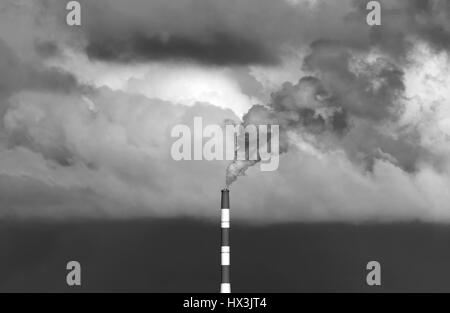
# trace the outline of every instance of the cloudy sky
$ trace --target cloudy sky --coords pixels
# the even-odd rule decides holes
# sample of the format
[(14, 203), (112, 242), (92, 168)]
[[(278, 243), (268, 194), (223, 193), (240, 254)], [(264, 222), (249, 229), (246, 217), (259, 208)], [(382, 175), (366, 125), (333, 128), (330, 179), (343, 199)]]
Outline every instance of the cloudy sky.
[[(448, 228), (450, 217), (450, 2), (445, 0), (382, 0), (381, 26), (366, 25), (366, 0), (81, 0), (81, 26), (66, 25), (66, 0), (1, 0), (0, 11), (0, 291), (65, 291), (65, 261), (79, 259), (88, 276), (86, 291), (217, 291), (217, 223), (220, 191), (224, 186), (228, 161), (173, 161), (171, 129), (178, 124), (192, 125), (194, 117), (202, 117), (205, 124), (225, 125), (225, 121), (280, 124), (281, 160), (277, 172), (261, 172), (258, 165), (251, 168), (230, 187), (233, 219), (233, 280), (238, 291), (366, 291), (364, 265), (373, 258), (382, 262), (386, 276), (384, 291), (447, 290)], [(178, 253), (191, 246), (184, 269), (178, 265)]]
[(192, 123), (194, 116), (202, 116), (205, 122), (223, 124), (225, 120), (271, 121), (281, 125), (284, 148), (278, 171), (262, 173), (256, 166), (232, 186), (232, 201), (236, 219), (266, 223), (288, 221), (403, 221), (416, 220), (450, 222), (450, 94), (449, 89), (450, 3), (437, 0), (408, 0), (382, 1), (382, 26), (372, 28), (366, 24), (366, 1), (260, 0), (221, 1), (217, 0), (114, 0), (82, 1), (82, 26), (66, 26), (66, 2), (53, 0), (5, 0), (0, 5), (0, 216), (5, 217), (39, 217), (55, 219), (75, 217), (169, 217), (178, 216), (216, 218), (219, 191), (224, 185), (226, 161), (173, 161), (170, 155), (172, 126)]

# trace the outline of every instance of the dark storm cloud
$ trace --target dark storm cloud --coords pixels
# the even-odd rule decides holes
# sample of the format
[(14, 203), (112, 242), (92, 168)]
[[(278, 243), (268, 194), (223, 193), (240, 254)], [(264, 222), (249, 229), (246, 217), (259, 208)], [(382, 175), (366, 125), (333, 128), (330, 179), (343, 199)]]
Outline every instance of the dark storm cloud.
[[(142, 62), (154, 60), (191, 60), (202, 63), (223, 65), (274, 64), (279, 60), (285, 46), (297, 46), (307, 45), (316, 40), (334, 40), (354, 49), (366, 50), (376, 46), (398, 57), (404, 57), (410, 46), (409, 35), (416, 36), (428, 42), (438, 49), (448, 49), (450, 44), (450, 4), (444, 0), (393, 0), (382, 1), (382, 27), (369, 27), (366, 22), (367, 9), (366, 5), (369, 0), (318, 1), (258, 0), (227, 1), (221, 0), (155, 0), (151, 1), (131, 0), (125, 2), (116, 0), (100, 1), (82, 1), (82, 26), (75, 32), (67, 31), (73, 35), (72, 39), (80, 46), (77, 37), (83, 34), (85, 47), (85, 51), (91, 58), (113, 62)], [(41, 1), (41, 12), (51, 11), (55, 16), (63, 16), (67, 13), (64, 2), (52, 0)], [(38, 52), (44, 54), (55, 53), (55, 46), (45, 44), (38, 47)], [(65, 20), (60, 19), (61, 29), (68, 30)]]
[[(151, 1), (132, 0), (125, 5), (117, 1), (99, 1), (95, 3), (83, 3), (86, 8), (86, 25), (83, 29), (87, 39), (86, 52), (89, 57), (101, 60), (119, 62), (142, 62), (154, 60), (187, 60), (206, 64), (221, 65), (272, 64), (279, 62), (278, 52), (279, 44), (274, 45), (274, 34), (267, 35), (272, 39), (266, 40), (264, 32), (270, 25), (264, 26), (260, 23), (269, 22), (271, 27), (276, 27), (275, 22), (270, 16), (274, 13), (289, 13), (291, 6), (283, 1), (276, 2), (267, 0), (259, 1), (247, 0), (234, 4), (223, 1)], [(276, 29), (276, 34), (281, 33)]]
[(184, 60), (188, 59), (208, 64), (226, 65), (231, 64), (274, 64), (279, 58), (283, 46), (288, 45), (298, 46), (307, 45), (316, 40), (334, 40), (352, 48), (366, 50), (375, 46), (402, 58), (408, 50), (410, 35), (417, 36), (439, 49), (448, 49), (450, 44), (450, 11), (448, 2), (440, 0), (414, 1), (404, 0), (382, 1), (382, 27), (369, 27), (366, 22), (368, 0), (360, 1), (342, 1), (338, 2), (319, 0), (313, 4), (307, 1), (300, 1), (294, 4), (287, 1), (245, 0), (234, 3), (230, 1), (209, 1), (197, 0), (175, 1), (154, 1), (130, 0), (126, 5), (117, 1), (109, 1), (83, 2), (86, 14), (84, 30), (87, 40), (86, 52), (89, 56), (96, 59), (121, 62), (178, 59)]
[(167, 1), (158, 0), (154, 1), (131, 0), (125, 5), (118, 1), (98, 1), (94, 3), (86, 2), (87, 12), (85, 32), (88, 43), (85, 51), (90, 57), (102, 60), (122, 62), (160, 60), (190, 60), (202, 63), (220, 65), (273, 64), (279, 61), (279, 49), (285, 42), (290, 41), (297, 35), (299, 39), (304, 36), (298, 33), (301, 29), (300, 16), (297, 8), (285, 1), (258, 0), (228, 1), (207, 1), (203, 0)]
[[(3, 220), (0, 224), (0, 292), (196, 292), (213, 293), (218, 292), (220, 277), (217, 252), (220, 233), (215, 224), (185, 219), (161, 220), (144, 220), (122, 221), (75, 221), (56, 223), (29, 220), (18, 222)], [(294, 223), (281, 225), (256, 227), (247, 225), (234, 225), (231, 235), (233, 249), (232, 277), (233, 291), (238, 292), (448, 292), (448, 281), (450, 256), (448, 249), (449, 230), (447, 226), (411, 224), (367, 225), (358, 226), (335, 224), (324, 224), (310, 225)], [(66, 283), (66, 263), (73, 260), (80, 261), (82, 268), (82, 286), (78, 288), (68, 287)], [(366, 285), (367, 263), (374, 260), (380, 262), (382, 267), (382, 286), (375, 288)]]
[(277, 57), (266, 47), (261, 43), (235, 35), (223, 33), (218, 33), (213, 35), (207, 40), (177, 36), (171, 36), (167, 39), (157, 35), (151, 37), (140, 34), (136, 34), (132, 35), (128, 38), (122, 40), (114, 38), (92, 38), (86, 49), (87, 55), (92, 58), (108, 61), (127, 62), (140, 62), (151, 60), (195, 60), (199, 62), (208, 64), (225, 65), (268, 64), (274, 64), (278, 62)]

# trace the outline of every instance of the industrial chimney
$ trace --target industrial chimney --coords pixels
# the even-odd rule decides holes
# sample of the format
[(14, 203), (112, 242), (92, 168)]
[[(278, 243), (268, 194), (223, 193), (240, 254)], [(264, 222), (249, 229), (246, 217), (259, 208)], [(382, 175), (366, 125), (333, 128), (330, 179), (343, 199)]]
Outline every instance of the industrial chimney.
[(230, 217), (229, 194), (229, 189), (223, 189), (221, 193), (221, 278), (220, 293), (231, 293), (230, 270), (230, 240), (229, 236), (230, 224)]

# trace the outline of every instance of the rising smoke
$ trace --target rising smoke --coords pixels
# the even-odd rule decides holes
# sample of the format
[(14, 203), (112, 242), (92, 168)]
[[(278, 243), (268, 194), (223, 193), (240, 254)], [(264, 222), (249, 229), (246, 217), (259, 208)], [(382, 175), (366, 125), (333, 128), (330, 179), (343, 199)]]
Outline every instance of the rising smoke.
[[(289, 132), (295, 132), (306, 131), (318, 134), (328, 131), (342, 132), (347, 126), (345, 118), (345, 112), (340, 108), (333, 105), (331, 98), (326, 92), (318, 79), (313, 77), (308, 76), (301, 79), (295, 86), (287, 82), (280, 91), (272, 95), (272, 100), (268, 106), (256, 105), (251, 108), (244, 116), (242, 126), (245, 127), (249, 125), (279, 125), (280, 131), (279, 135), (280, 153), (286, 153), (289, 149)], [(226, 183), (228, 187), (240, 176), (244, 176), (248, 168), (256, 164), (262, 160), (236, 160), (229, 164), (226, 175)], [(259, 145), (265, 144), (272, 145), (269, 135), (267, 144), (259, 142)]]
[[(423, 152), (414, 141), (411, 133), (397, 131), (394, 135), (385, 133), (383, 125), (398, 123), (404, 108), (404, 93), (403, 70), (387, 57), (382, 55), (355, 54), (352, 50), (336, 42), (321, 40), (311, 44), (311, 53), (304, 58), (304, 70), (312, 75), (300, 79), (296, 85), (286, 82), (279, 91), (272, 94), (270, 103), (266, 106), (254, 105), (243, 118), (243, 125), (275, 124), (280, 126), (280, 153), (285, 153), (297, 144), (296, 138), (307, 136), (315, 147), (322, 150), (340, 149), (346, 152), (348, 158), (358, 164), (362, 164), (370, 171), (375, 159), (387, 160), (407, 171), (413, 171), (419, 158)], [(258, 163), (258, 161), (237, 160), (228, 165), (226, 176), (227, 186), (231, 185), (239, 176), (243, 176), (248, 168)], [(370, 133), (371, 140), (360, 139), (359, 132)]]

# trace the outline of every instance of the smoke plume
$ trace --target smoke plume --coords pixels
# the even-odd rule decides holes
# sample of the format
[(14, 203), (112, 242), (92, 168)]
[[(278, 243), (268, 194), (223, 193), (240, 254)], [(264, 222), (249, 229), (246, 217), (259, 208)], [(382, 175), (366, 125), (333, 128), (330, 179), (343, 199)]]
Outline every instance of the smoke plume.
[[(389, 57), (382, 55), (358, 54), (339, 43), (325, 40), (319, 40), (311, 44), (311, 53), (304, 58), (304, 70), (312, 75), (300, 79), (296, 85), (286, 82), (279, 91), (272, 94), (270, 103), (266, 106), (255, 105), (243, 117), (242, 126), (266, 124), (279, 125), (280, 133), (280, 153), (285, 153), (298, 144), (298, 139), (306, 140), (319, 150), (344, 150), (349, 159), (358, 164), (362, 164), (370, 171), (375, 159), (388, 160), (406, 170), (411, 171), (415, 169), (415, 165), (421, 154), (420, 148), (411, 139), (411, 134), (398, 131), (393, 137), (382, 130), (388, 124), (397, 124), (403, 110), (404, 87), (403, 72)], [(236, 160), (228, 166), (226, 175), (227, 185), (231, 185), (239, 176), (243, 176), (248, 168), (260, 161)], [(370, 142), (357, 136), (359, 132), (372, 133)]]

